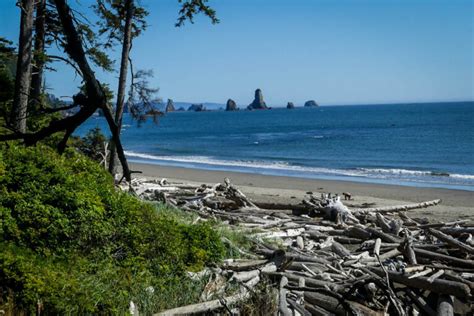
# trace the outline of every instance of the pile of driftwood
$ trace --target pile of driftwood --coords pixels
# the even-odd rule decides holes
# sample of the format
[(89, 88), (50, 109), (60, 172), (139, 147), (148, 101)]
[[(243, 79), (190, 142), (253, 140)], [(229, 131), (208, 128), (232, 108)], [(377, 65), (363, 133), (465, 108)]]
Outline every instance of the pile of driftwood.
[[(350, 209), (342, 203), (338, 195), (322, 194), (318, 196), (310, 195), (298, 205), (289, 205), (252, 202), (227, 179), (223, 184), (195, 186), (187, 184), (169, 183), (164, 179), (159, 181), (134, 180), (132, 186), (136, 193), (144, 199), (164, 202), (196, 214), (202, 219), (217, 219), (249, 234), (256, 243), (253, 253), (238, 249), (244, 259), (226, 260), (221, 267), (205, 271), (211, 278), (202, 297), (203, 302), (166, 311), (162, 315), (214, 312), (224, 311), (238, 314), (232, 306), (249, 297), (252, 289), (265, 277), (277, 285), (278, 298), (276, 302), (279, 315), (448, 315), (472, 313), (474, 286), (474, 226), (469, 226), (469, 219), (452, 222), (432, 223), (409, 215), (410, 210), (436, 205), (442, 201), (436, 200), (415, 204), (389, 207)], [(233, 283), (238, 284), (240, 289), (235, 294), (226, 296), (223, 289)], [(276, 246), (271, 240), (278, 240), (280, 245)]]

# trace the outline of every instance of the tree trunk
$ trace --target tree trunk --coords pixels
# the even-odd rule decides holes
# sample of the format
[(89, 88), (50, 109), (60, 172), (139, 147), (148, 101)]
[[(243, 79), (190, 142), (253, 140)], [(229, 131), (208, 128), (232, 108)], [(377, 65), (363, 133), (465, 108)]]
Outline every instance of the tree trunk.
[(43, 78), (44, 59), (45, 39), (45, 12), (46, 0), (40, 0), (37, 6), (36, 11), (35, 32), (34, 55), (34, 60), (33, 71), (31, 81), (31, 99), (36, 109), (41, 104), (40, 95), (41, 97)]
[[(131, 49), (132, 35), (132, 20), (133, 16), (134, 6), (133, 0), (126, 0), (125, 4), (126, 16), (124, 34), (120, 70), (119, 81), (115, 114), (115, 121), (118, 130), (118, 134), (120, 134), (122, 123), (123, 111), (124, 107), (125, 91), (127, 79), (128, 64), (129, 54)], [(115, 164), (117, 153), (116, 143), (112, 142), (110, 159), (109, 162), (109, 170), (113, 175), (115, 172)]]
[(118, 126), (114, 120), (112, 114), (110, 110), (106, 105), (102, 109), (109, 126), (109, 128), (112, 133), (112, 138), (116, 148), (117, 152), (118, 158), (121, 163), (123, 171), (123, 175), (128, 182), (131, 183), (131, 172), (128, 165), (123, 149), (120, 139), (120, 130)]
[[(88, 63), (82, 44), (80, 37), (74, 25), (70, 9), (64, 0), (55, 0), (57, 11), (67, 39), (66, 51), (69, 55), (77, 64), (81, 71), (85, 82), (88, 102), (83, 108), (88, 108), (91, 115), (97, 108), (101, 108), (105, 113), (108, 124), (113, 136), (113, 141), (115, 142), (119, 158), (123, 168), (123, 174), (127, 181), (131, 181), (131, 175), (126, 158), (124, 154), (120, 139), (119, 129), (113, 119), (107, 104), (105, 95), (103, 90), (96, 78), (94, 73)], [(66, 128), (67, 134), (71, 128)]]
[(33, 18), (34, 6), (34, 0), (23, 0), (20, 2), (21, 8), (21, 19), (19, 41), (19, 46), (15, 84), (14, 97), (11, 115), (11, 125), (14, 130), (20, 133), (26, 133), (26, 118), (29, 94), (30, 87), (31, 73), (32, 47)]

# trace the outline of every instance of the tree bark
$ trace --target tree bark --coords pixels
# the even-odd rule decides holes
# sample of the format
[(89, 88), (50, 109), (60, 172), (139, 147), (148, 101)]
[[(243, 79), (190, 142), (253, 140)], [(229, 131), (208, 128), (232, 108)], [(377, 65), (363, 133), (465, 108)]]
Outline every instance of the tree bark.
[(61, 22), (66, 40), (65, 50), (78, 66), (81, 71), (85, 84), (87, 94), (88, 102), (85, 106), (97, 109), (105, 105), (106, 105), (106, 97), (89, 64), (82, 44), (81, 38), (74, 25), (72, 14), (70, 9), (65, 0), (54, 0), (59, 18)]
[(454, 299), (452, 296), (444, 295), (440, 295), (438, 296), (437, 309), (437, 316), (453, 316), (454, 314)]
[(37, 5), (36, 12), (35, 31), (34, 54), (34, 60), (33, 71), (31, 81), (31, 99), (36, 108), (41, 102), (40, 98), (42, 90), (43, 78), (44, 59), (45, 39), (45, 16), (46, 0), (40, 0)]
[(23, 0), (20, 2), (21, 8), (21, 16), (19, 42), (19, 47), (16, 72), (14, 96), (11, 114), (11, 121), (10, 123), (15, 131), (22, 133), (26, 133), (26, 118), (30, 88), (31, 72), (32, 48), (33, 17), (34, 9), (34, 0)]
[[(119, 82), (117, 96), (117, 100), (115, 114), (115, 121), (118, 131), (119, 135), (121, 130), (122, 125), (122, 121), (124, 106), (125, 92), (127, 77), (129, 54), (131, 49), (132, 35), (132, 20), (133, 16), (134, 6), (133, 0), (126, 0), (125, 5), (126, 16), (125, 23), (120, 70), (119, 78)], [(113, 175), (115, 172), (115, 164), (117, 153), (116, 143), (112, 142), (110, 158), (109, 163), (109, 170)]]
[(117, 155), (122, 165), (123, 175), (128, 182), (131, 183), (131, 172), (128, 165), (123, 149), (120, 139), (120, 130), (117, 125), (113, 118), (112, 114), (110, 110), (106, 105), (102, 109), (111, 131), (114, 144), (117, 151)]

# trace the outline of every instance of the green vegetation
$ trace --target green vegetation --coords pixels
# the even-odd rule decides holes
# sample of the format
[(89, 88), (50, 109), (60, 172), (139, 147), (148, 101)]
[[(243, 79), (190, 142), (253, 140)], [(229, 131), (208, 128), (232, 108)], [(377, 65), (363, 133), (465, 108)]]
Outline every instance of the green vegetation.
[(104, 161), (105, 143), (109, 141), (106, 136), (102, 133), (100, 127), (96, 127), (88, 131), (89, 132), (83, 137), (72, 137), (69, 142), (69, 144), (78, 149), (82, 153), (96, 161), (100, 162)]
[(47, 313), (60, 314), (125, 313), (131, 300), (139, 306), (140, 312), (148, 313), (197, 301), (205, 281), (191, 281), (186, 275), (186, 271), (198, 271), (206, 265), (212, 265), (220, 261), (227, 251), (221, 241), (221, 235), (208, 224), (188, 225), (188, 217), (183, 217), (167, 207), (143, 202), (128, 194), (116, 190), (110, 175), (95, 162), (71, 149), (60, 156), (49, 147), (39, 145), (27, 148), (10, 143), (0, 146), (0, 309), (33, 313), (39, 307)]

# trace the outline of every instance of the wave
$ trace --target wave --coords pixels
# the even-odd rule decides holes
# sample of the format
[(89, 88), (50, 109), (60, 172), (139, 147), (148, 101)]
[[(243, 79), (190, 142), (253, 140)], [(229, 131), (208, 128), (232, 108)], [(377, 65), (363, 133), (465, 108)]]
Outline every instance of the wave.
[(451, 174), (448, 176), (455, 178), (470, 180), (474, 180), (474, 175), (457, 174)]
[(157, 161), (182, 163), (199, 164), (217, 166), (239, 167), (253, 169), (267, 169), (291, 171), (330, 174), (338, 174), (350, 176), (358, 176), (358, 174), (349, 170), (308, 167), (293, 165), (286, 162), (278, 161), (280, 162), (272, 162), (249, 160), (227, 160), (217, 159), (205, 156), (159, 156), (148, 154), (138, 153), (131, 151), (124, 151), (127, 156)]
[(419, 176), (442, 177), (448, 177), (462, 179), (470, 180), (474, 180), (474, 175), (462, 174), (451, 174), (447, 172), (433, 171), (422, 171), (418, 170), (400, 169), (372, 168), (359, 168), (358, 170), (369, 173), (393, 175), (397, 175), (402, 176), (406, 175), (411, 176)]
[(437, 182), (443, 182), (449, 179), (474, 184), (474, 175), (462, 174), (450, 174), (445, 172), (413, 170), (395, 168), (391, 169), (387, 168), (372, 168), (338, 169), (313, 167), (294, 165), (287, 162), (280, 161), (276, 162), (249, 160), (227, 160), (214, 158), (206, 156), (161, 156), (130, 151), (124, 153), (131, 158), (138, 158), (152, 161), (179, 165), (186, 164), (194, 167), (205, 166), (211, 166), (223, 169), (235, 169), (276, 171), (276, 173), (303, 175), (312, 175), (335, 176), (384, 179), (396, 179), (414, 181), (431, 180)]

